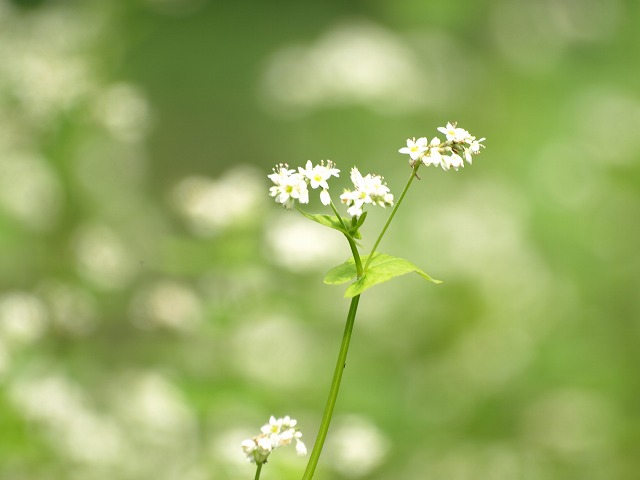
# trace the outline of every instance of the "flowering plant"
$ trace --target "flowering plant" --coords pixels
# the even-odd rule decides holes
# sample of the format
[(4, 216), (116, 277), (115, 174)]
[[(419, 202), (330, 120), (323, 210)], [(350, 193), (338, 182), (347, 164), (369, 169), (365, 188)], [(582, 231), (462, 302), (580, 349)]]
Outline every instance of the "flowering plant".
[[(271, 196), (290, 211), (295, 207), (306, 217), (320, 224), (338, 231), (344, 235), (353, 254), (347, 261), (329, 270), (324, 279), (325, 284), (342, 284), (352, 282), (347, 288), (345, 294), (351, 301), (341, 345), (328, 398), (316, 440), (302, 480), (312, 480), (328, 432), (344, 369), (360, 296), (367, 289), (401, 275), (413, 272), (436, 284), (441, 283), (407, 260), (378, 252), (378, 247), (414, 179), (421, 165), (439, 167), (447, 171), (464, 167), (465, 161), (471, 165), (473, 157), (482, 151), (484, 138), (478, 139), (454, 123), (447, 123), (446, 127), (439, 127), (438, 131), (445, 135), (444, 141), (435, 136), (431, 141), (426, 137), (407, 139), (405, 147), (399, 149), (400, 153), (409, 155), (410, 177), (394, 206), (395, 198), (381, 176), (372, 174), (362, 175), (357, 167), (353, 167), (349, 175), (354, 189), (345, 189), (339, 198), (346, 207), (347, 217), (341, 216), (329, 193), (329, 179), (339, 176), (340, 171), (331, 160), (314, 165), (309, 159), (304, 168), (292, 169), (286, 164), (276, 165), (268, 177), (273, 183), (269, 191)], [(277, 420), (272, 416), (268, 425), (263, 426), (261, 434), (243, 442), (242, 446), (248, 460), (257, 464), (255, 480), (259, 478), (261, 469), (273, 449), (279, 446), (289, 444), (295, 438), (298, 454), (306, 453), (296, 421), (286, 417)], [(360, 229), (366, 219), (368, 206), (393, 207), (388, 219), (377, 238), (369, 254), (361, 255), (356, 241), (361, 239)], [(309, 189), (314, 190), (320, 189), (320, 199), (322, 204), (331, 208), (335, 215), (311, 214), (303, 211), (296, 204), (309, 204)]]

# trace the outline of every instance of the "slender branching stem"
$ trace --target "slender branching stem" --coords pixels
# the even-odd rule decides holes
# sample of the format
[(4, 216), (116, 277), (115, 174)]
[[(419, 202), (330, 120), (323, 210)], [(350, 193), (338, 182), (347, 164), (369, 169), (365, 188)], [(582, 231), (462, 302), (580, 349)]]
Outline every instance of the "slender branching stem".
[(346, 366), (346, 360), (360, 296), (360, 294), (352, 298), (341, 345), (328, 398), (325, 408), (319, 431), (302, 480), (311, 480), (317, 466), (328, 431), (338, 394), (343, 373)]
[[(341, 345), (327, 401), (317, 437), (305, 471), (302, 480), (311, 480), (315, 471), (326, 439), (336, 402), (344, 370), (346, 366), (346, 360), (360, 297), (358, 294), (352, 298), (346, 322)], [(350, 235), (345, 233), (352, 252), (357, 271), (357, 277), (361, 278), (366, 271), (380, 242), (405, 196), (418, 170), (420, 162), (415, 162), (412, 167), (412, 171), (407, 183), (392, 211), (386, 223), (377, 239), (364, 267), (362, 265), (361, 259), (354, 238)], [(349, 231), (332, 201), (330, 205), (346, 232)]]
[(373, 247), (364, 267), (364, 271), (366, 271), (373, 258), (377, 248), (381, 241), (395, 215), (405, 196), (414, 178), (416, 178), (418, 169), (421, 163), (420, 161), (416, 161), (413, 165), (411, 174), (402, 192), (389, 217), (387, 221), (377, 239)]

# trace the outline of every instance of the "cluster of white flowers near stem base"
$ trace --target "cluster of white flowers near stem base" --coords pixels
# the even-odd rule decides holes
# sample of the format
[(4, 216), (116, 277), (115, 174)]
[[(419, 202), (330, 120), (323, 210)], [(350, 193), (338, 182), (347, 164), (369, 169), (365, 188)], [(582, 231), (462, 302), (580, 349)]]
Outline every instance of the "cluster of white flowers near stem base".
[(439, 127), (438, 130), (446, 136), (446, 141), (441, 141), (439, 137), (435, 137), (429, 142), (427, 137), (407, 139), (407, 146), (399, 149), (399, 152), (410, 156), (410, 163), (412, 166), (417, 162), (421, 162), (425, 165), (441, 166), (445, 170), (453, 168), (457, 171), (459, 167), (464, 167), (464, 160), (471, 165), (473, 156), (480, 153), (481, 148), (485, 148), (482, 143), (486, 138), (477, 139), (464, 129), (457, 127), (456, 123), (449, 122), (445, 127)]
[(260, 434), (249, 439), (243, 441), (241, 445), (248, 462), (260, 464), (266, 463), (268, 457), (275, 448), (288, 445), (295, 441), (295, 447), (298, 455), (306, 455), (307, 452), (306, 447), (300, 439), (302, 435), (297, 426), (297, 421), (287, 416), (277, 419), (271, 415), (269, 422), (262, 427)]
[(357, 168), (353, 167), (351, 171), (351, 177), (354, 187), (353, 191), (345, 189), (344, 193), (340, 197), (341, 201), (348, 206), (347, 212), (352, 217), (359, 217), (363, 212), (363, 207), (366, 203), (384, 207), (393, 205), (394, 198), (389, 189), (383, 182), (383, 177), (369, 174), (363, 177)]
[(268, 177), (274, 184), (270, 189), (270, 196), (275, 197), (275, 201), (282, 204), (286, 209), (292, 209), (296, 201), (305, 204), (309, 202), (309, 186), (313, 189), (321, 188), (320, 200), (325, 205), (330, 205), (329, 187), (327, 180), (333, 176), (338, 177), (340, 171), (335, 168), (335, 164), (329, 160), (325, 163), (324, 161), (314, 166), (310, 160), (306, 163), (305, 168), (299, 167), (297, 172), (286, 164), (280, 164), (276, 166)]

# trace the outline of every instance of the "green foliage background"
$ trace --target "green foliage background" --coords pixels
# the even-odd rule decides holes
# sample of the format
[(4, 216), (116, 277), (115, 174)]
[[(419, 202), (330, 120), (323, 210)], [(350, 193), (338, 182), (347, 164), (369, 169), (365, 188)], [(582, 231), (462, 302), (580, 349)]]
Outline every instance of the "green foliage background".
[[(317, 479), (631, 480), (638, 478), (640, 434), (640, 255), (640, 142), (639, 3), (625, 0), (259, 2), (226, 2), (199, 0), (75, 1), (0, 1), (0, 479), (253, 479), (254, 468), (244, 462), (239, 445), (273, 415), (297, 417), (310, 447), (319, 423), (348, 305), (342, 288), (322, 285), (323, 273), (349, 257), (348, 244), (336, 233), (276, 206), (267, 195), (267, 174), (276, 162), (295, 166), (329, 157), (343, 171), (334, 193), (347, 184), (349, 167), (384, 175), (396, 196), (409, 173), (406, 158), (397, 153), (407, 137), (435, 136), (437, 127), (454, 120), (487, 143), (474, 165), (456, 173), (424, 168), (380, 249), (410, 260), (446, 283), (436, 286), (409, 275), (367, 291), (362, 299), (343, 387)], [(306, 463), (287, 450), (274, 453), (262, 479), (299, 479)], [(364, 228), (363, 246), (370, 248), (388, 212), (372, 210)]]

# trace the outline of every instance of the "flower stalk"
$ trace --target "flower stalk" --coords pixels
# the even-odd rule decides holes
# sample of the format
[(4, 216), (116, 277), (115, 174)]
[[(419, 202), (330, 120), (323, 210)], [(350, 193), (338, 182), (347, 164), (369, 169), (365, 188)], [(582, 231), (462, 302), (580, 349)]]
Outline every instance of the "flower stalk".
[(262, 463), (258, 463), (256, 467), (256, 473), (254, 479), (255, 480), (259, 480), (261, 471), (264, 464)]
[(365, 265), (364, 270), (366, 271), (370, 264), (376, 252), (376, 250), (393, 219), (398, 209), (406, 195), (410, 186), (413, 181), (413, 179), (417, 177), (417, 172), (421, 162), (414, 162), (412, 166), (412, 171), (410, 176), (402, 192), (398, 201), (395, 205), (379, 235), (375, 242), (370, 254)]
[(360, 298), (360, 294), (352, 298), (346, 322), (341, 344), (327, 401), (317, 437), (305, 471), (302, 480), (310, 480), (315, 472), (328, 432), (336, 402), (344, 370), (346, 367), (346, 360), (351, 339), (358, 305)]

